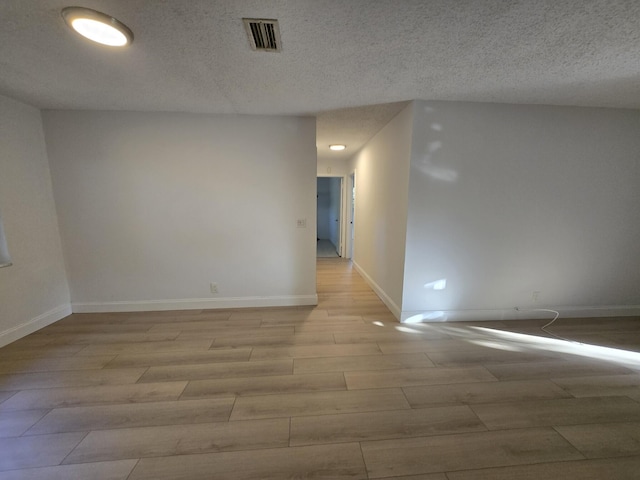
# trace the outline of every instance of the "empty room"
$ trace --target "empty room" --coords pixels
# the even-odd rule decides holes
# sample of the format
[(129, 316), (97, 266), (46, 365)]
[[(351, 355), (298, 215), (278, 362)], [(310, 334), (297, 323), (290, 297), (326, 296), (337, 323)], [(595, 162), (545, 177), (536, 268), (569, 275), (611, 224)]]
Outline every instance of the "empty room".
[(189, 479), (384, 479), (389, 480), (638, 479), (640, 459), (640, 2), (628, 0), (219, 0), (123, 1), (3, 0), (0, 4), (0, 479), (158, 480)]

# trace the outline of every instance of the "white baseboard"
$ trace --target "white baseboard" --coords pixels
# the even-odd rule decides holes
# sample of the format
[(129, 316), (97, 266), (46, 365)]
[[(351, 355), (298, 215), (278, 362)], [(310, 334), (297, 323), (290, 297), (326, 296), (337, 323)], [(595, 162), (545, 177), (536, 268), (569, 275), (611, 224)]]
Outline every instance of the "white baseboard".
[(380, 298), (383, 302), (397, 319), (401, 319), (401, 309), (389, 296), (356, 262), (352, 260), (352, 264), (357, 271), (369, 285)]
[(616, 306), (593, 306), (571, 307), (564, 306), (556, 307), (549, 306), (531, 307), (523, 307), (518, 310), (512, 309), (475, 310), (419, 311), (402, 311), (400, 317), (401, 323), (468, 321), (516, 320), (546, 318), (553, 319), (554, 313), (544, 310), (554, 310), (560, 313), (559, 318), (585, 318), (631, 316), (640, 316), (640, 305), (618, 305)]
[(74, 313), (128, 312), (149, 311), (188, 310), (213, 309), (242, 308), (276, 307), (285, 306), (300, 306), (317, 305), (318, 301), (317, 293), (313, 295), (283, 296), (257, 297), (237, 297), (198, 299), (178, 299), (156, 300), (111, 302), (72, 302), (72, 309)]
[(0, 347), (4, 346), (34, 332), (51, 324), (69, 315), (73, 312), (70, 304), (64, 304), (40, 315), (26, 322), (6, 330), (0, 333)]

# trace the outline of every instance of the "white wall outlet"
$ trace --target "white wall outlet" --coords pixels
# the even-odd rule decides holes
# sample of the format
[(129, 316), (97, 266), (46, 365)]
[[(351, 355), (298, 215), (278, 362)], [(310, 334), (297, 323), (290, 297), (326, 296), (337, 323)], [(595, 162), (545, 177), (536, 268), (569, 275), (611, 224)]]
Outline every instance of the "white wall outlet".
[(537, 303), (539, 299), (541, 292), (539, 291), (533, 291), (532, 294), (531, 298), (533, 303)]
[(218, 285), (219, 284), (211, 282), (213, 283), (210, 283), (210, 290), (212, 294), (217, 294), (218, 292)]
[(300, 218), (302, 219), (297, 219), (297, 228), (306, 228), (306, 218)]

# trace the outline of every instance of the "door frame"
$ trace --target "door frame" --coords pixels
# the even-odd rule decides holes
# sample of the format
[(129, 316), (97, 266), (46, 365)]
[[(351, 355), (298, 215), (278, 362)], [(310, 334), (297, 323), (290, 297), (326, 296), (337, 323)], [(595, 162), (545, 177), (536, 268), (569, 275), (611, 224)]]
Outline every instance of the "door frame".
[(356, 187), (356, 171), (355, 169), (344, 178), (348, 179), (345, 183), (345, 227), (345, 253), (344, 257), (348, 259), (353, 259), (354, 255), (355, 233), (355, 206), (356, 202), (354, 198), (357, 192)]

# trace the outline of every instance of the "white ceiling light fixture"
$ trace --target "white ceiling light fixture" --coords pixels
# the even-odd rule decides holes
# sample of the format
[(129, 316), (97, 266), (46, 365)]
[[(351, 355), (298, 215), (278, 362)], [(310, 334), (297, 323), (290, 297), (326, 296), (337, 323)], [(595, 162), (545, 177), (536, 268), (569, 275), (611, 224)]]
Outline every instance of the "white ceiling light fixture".
[(346, 149), (346, 145), (342, 144), (331, 144), (333, 145), (329, 145), (329, 149), (333, 151), (341, 151)]
[(93, 41), (107, 46), (122, 47), (130, 45), (133, 40), (133, 33), (126, 25), (109, 15), (97, 11), (82, 7), (67, 7), (62, 10), (62, 16), (69, 27), (86, 38)]

